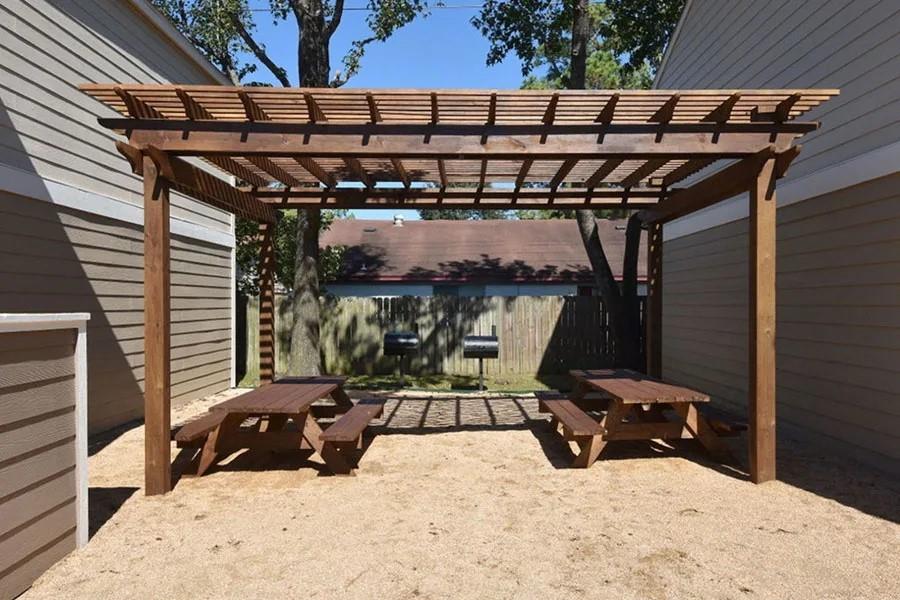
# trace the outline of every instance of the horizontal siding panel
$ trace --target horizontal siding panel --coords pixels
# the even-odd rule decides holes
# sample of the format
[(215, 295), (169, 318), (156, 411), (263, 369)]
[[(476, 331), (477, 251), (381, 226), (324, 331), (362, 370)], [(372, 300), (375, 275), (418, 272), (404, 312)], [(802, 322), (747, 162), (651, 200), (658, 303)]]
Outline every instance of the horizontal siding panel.
[(4, 498), (74, 466), (75, 461), (74, 438), (25, 457), (5, 463), (0, 463), (0, 498)]
[(57, 411), (72, 406), (75, 396), (74, 375), (69, 375), (50, 380), (45, 379), (35, 384), (29, 384), (0, 388), (0, 429), (15, 422), (34, 418), (46, 413)]
[(74, 405), (36, 418), (23, 424), (15, 423), (4, 428), (0, 437), (0, 463), (17, 458), (22, 455), (69, 438), (75, 435)]
[(26, 489), (20, 491), (12, 496), (0, 500), (0, 538), (11, 530), (22, 525), (35, 515), (44, 513), (61, 504), (74, 499), (76, 487), (74, 468), (70, 468)]
[(75, 501), (72, 499), (44, 515), (37, 520), (0, 538), (0, 572), (9, 569), (22, 559), (39, 550), (44, 546), (51, 543), (62, 535), (66, 534), (75, 529)]
[(6, 574), (0, 581), (0, 597), (7, 597), (12, 598), (24, 591), (46, 570), (76, 548), (75, 532), (71, 531), (61, 536), (32, 555), (28, 561)]

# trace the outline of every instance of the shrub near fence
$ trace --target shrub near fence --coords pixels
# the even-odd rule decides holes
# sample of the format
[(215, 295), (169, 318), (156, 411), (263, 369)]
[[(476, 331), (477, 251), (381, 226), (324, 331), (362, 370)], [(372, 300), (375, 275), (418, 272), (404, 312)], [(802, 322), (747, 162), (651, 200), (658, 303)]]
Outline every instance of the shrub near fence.
[[(326, 298), (322, 306), (321, 348), (326, 371), (335, 374), (386, 374), (395, 371), (396, 359), (382, 354), (383, 334), (390, 331), (417, 331), (422, 343), (420, 352), (409, 361), (408, 372), (415, 375), (444, 374), (477, 375), (477, 360), (462, 358), (462, 338), (470, 334), (489, 335), (494, 325), (500, 341), (500, 359), (485, 361), (486, 375), (505, 375), (562, 374), (573, 368), (599, 368), (612, 365), (612, 349), (607, 314), (600, 297), (436, 297), (352, 298)], [(276, 373), (286, 373), (292, 316), (289, 298), (279, 295), (276, 299)], [(246, 302), (246, 360), (249, 373), (258, 373), (258, 299), (252, 298)]]

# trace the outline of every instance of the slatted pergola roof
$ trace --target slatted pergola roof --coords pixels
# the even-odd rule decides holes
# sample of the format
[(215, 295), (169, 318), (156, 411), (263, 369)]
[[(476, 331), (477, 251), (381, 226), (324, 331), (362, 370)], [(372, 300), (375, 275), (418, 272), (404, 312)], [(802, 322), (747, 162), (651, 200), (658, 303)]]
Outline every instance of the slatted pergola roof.
[[(775, 479), (775, 184), (801, 150), (795, 139), (819, 126), (801, 116), (836, 94), (838, 90), (530, 91), (453, 90), (372, 90), (104, 84), (85, 84), (83, 90), (121, 115), (100, 120), (101, 125), (127, 136), (116, 146), (144, 181), (145, 409), (145, 482), (148, 495), (171, 490), (170, 421), (170, 331), (169, 188), (260, 223), (260, 381), (274, 380), (274, 224), (278, 208), (637, 208), (626, 234), (626, 264), (634, 273), (641, 227), (648, 229), (648, 298), (644, 323), (648, 374), (661, 377), (663, 223), (749, 191), (749, 271), (748, 380), (750, 477), (755, 483)], [(201, 157), (210, 169), (202, 169), (181, 157)]]
[(786, 152), (795, 138), (817, 126), (794, 120), (835, 94), (835, 90), (548, 91), (299, 89), (252, 87), (88, 84), (81, 89), (122, 114), (122, 119), (103, 119), (101, 124), (128, 135), (134, 148), (154, 147), (170, 156), (200, 156), (237, 179), (239, 190), (265, 202), (287, 207), (444, 207), (476, 205), (483, 208), (613, 206), (645, 206), (677, 193), (679, 182), (721, 159), (743, 158), (761, 151)]

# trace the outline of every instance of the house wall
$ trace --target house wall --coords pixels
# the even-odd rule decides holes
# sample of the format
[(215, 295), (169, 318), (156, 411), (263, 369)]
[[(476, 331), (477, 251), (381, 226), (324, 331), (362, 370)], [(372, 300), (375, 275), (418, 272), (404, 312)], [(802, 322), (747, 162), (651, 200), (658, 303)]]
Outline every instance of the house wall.
[[(115, 113), (81, 93), (76, 86), (86, 82), (176, 82), (206, 84), (226, 82), (210, 66), (176, 42), (176, 33), (162, 19), (148, 20), (145, 0), (6, 0), (0, 4), (0, 278), (0, 311), (89, 311), (89, 419), (92, 432), (141, 416), (143, 376), (142, 291), (142, 185), (113, 147), (116, 135), (99, 127), (97, 117)], [(233, 218), (228, 214), (173, 193), (172, 202), (172, 372), (173, 402), (177, 403), (226, 388), (231, 382)]]
[[(837, 87), (842, 93), (804, 118), (821, 121), (822, 128), (802, 138), (803, 150), (786, 179), (780, 181), (777, 240), (777, 395), (779, 423), (787, 429), (814, 434), (819, 440), (883, 469), (900, 471), (900, 320), (900, 142), (900, 72), (895, 68), (900, 54), (900, 5), (889, 0), (857, 2), (735, 2), (729, 10), (712, 0), (691, 0), (655, 85), (660, 88)], [(664, 261), (663, 376), (710, 391), (718, 401), (746, 410), (748, 255), (746, 194), (665, 226)]]
[(76, 548), (78, 508), (76, 476), (76, 372), (75, 345), (77, 329), (0, 333), (0, 476), (0, 599), (13, 598), (26, 589), (37, 576), (62, 557)]

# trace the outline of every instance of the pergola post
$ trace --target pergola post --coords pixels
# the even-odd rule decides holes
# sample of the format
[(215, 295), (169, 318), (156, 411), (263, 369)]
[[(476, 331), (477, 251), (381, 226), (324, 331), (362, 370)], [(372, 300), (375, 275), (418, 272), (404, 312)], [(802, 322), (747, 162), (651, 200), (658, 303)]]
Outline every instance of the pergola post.
[(275, 308), (274, 287), (276, 260), (274, 244), (275, 224), (261, 223), (259, 227), (260, 250), (259, 265), (259, 378), (260, 384), (270, 383), (274, 381), (275, 371), (275, 339), (274, 328)]
[(756, 484), (776, 479), (776, 392), (775, 320), (776, 271), (775, 267), (776, 249), (776, 215), (775, 174), (776, 161), (773, 157), (763, 163), (750, 190), (749, 255), (749, 419), (750, 423), (749, 450), (751, 480)]
[(648, 225), (648, 257), (647, 280), (648, 290), (645, 317), (645, 349), (647, 374), (653, 377), (662, 378), (662, 287), (663, 283), (662, 276), (663, 243), (662, 224), (655, 222)]
[(145, 384), (144, 397), (145, 434), (145, 495), (163, 494), (172, 490), (170, 440), (170, 381), (170, 258), (169, 189), (168, 182), (161, 177), (157, 165), (148, 155), (142, 158), (144, 194), (144, 349)]

